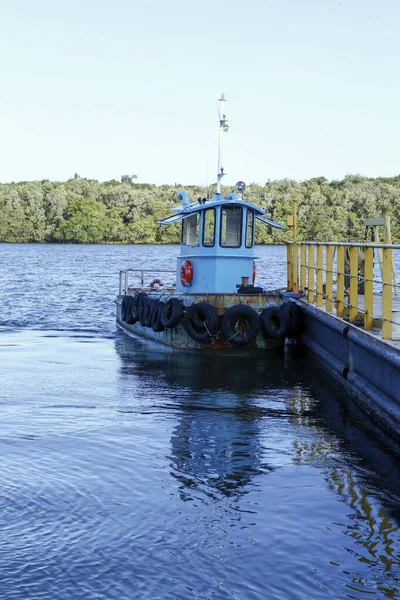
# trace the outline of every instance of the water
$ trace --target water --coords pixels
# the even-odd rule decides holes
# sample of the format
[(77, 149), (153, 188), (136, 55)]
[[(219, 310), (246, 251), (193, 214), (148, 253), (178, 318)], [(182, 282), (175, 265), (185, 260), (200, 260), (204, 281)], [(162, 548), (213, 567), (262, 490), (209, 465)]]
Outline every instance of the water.
[[(400, 473), (399, 448), (354, 407), (350, 400), (305, 357), (288, 351), (283, 357), (249, 359), (177, 353), (115, 331), (114, 303), (119, 267), (171, 267), (177, 247), (66, 246), (2, 245), (0, 249), (1, 304), (0, 327), (1, 434), (0, 450), (0, 597), (7, 600), (144, 599), (245, 599), (400, 598), (400, 554)], [(258, 248), (260, 280), (271, 287), (285, 285), (285, 248)], [(261, 276), (262, 265), (269, 268), (269, 277)]]

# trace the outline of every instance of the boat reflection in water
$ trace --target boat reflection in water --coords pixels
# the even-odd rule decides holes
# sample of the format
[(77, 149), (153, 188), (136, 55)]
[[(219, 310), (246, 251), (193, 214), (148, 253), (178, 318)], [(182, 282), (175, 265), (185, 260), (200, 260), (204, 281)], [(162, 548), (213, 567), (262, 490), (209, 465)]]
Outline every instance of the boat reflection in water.
[[(281, 548), (295, 536), (308, 540), (307, 551), (314, 560), (330, 566), (322, 580), (331, 594), (346, 590), (345, 596), (371, 593), (398, 599), (400, 568), (399, 522), (400, 474), (399, 447), (387, 436), (370, 424), (368, 420), (332, 382), (306, 359), (290, 356), (268, 360), (230, 355), (210, 355), (160, 351), (159, 347), (121, 335), (116, 342), (123, 378), (133, 374), (139, 388), (151, 390), (150, 395), (138, 401), (143, 410), (151, 410), (161, 416), (169, 427), (170, 450), (168, 457), (171, 476), (177, 482), (180, 500), (203, 501), (212, 505), (227, 499), (231, 506), (249, 509), (259, 530), (258, 545), (270, 544), (263, 550), (275, 556), (272, 547)], [(299, 568), (294, 557), (286, 556), (295, 570)], [(310, 523), (310, 510), (316, 512)], [(310, 485), (316, 491), (309, 495)]]
[[(263, 419), (281, 417), (285, 409), (279, 396), (282, 386), (282, 358), (269, 357), (269, 370), (265, 371), (265, 360), (240, 356), (235, 352), (228, 354), (183, 353), (165, 350), (148, 343), (121, 335), (117, 341), (117, 349), (122, 361), (123, 374), (131, 373), (148, 383), (151, 390), (151, 399), (164, 414), (167, 408), (176, 418), (177, 423), (173, 428), (171, 436), (171, 474), (180, 484), (180, 495), (183, 500), (193, 499), (197, 490), (210, 496), (229, 496), (245, 493), (247, 485), (258, 475), (270, 472), (274, 467), (265, 460), (260, 438), (260, 430)], [(264, 396), (262, 405), (257, 400), (260, 394)]]

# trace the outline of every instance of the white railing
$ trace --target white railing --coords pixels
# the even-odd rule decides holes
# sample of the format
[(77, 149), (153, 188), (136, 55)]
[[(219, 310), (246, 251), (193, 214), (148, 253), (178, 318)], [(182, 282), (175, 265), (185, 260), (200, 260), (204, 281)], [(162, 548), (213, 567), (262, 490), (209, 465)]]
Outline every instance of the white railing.
[[(176, 270), (148, 269), (126, 269), (124, 270), (120, 270), (119, 275), (119, 295), (128, 295), (129, 287), (146, 288), (146, 287), (150, 289), (150, 284), (152, 280), (157, 279), (159, 274), (173, 274), (175, 279)], [(132, 282), (132, 278), (130, 278), (130, 274), (135, 274), (136, 281)], [(175, 281), (167, 283), (171, 287), (176, 285)]]

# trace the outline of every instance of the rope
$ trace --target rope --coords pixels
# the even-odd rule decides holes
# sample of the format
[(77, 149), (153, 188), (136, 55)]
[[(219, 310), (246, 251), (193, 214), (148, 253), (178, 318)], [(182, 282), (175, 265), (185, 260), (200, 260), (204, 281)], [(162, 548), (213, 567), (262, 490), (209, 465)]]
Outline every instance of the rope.
[[(230, 342), (233, 339), (237, 336), (238, 332), (235, 331), (234, 335), (230, 337), (230, 338), (226, 340), (226, 343)], [(246, 339), (247, 341), (247, 338)]]

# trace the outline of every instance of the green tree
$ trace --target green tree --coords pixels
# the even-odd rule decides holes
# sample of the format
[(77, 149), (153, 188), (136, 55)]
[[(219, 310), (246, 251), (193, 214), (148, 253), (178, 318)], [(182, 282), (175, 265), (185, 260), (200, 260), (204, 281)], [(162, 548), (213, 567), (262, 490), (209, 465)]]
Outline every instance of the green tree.
[(94, 243), (103, 241), (107, 231), (106, 214), (105, 206), (93, 199), (87, 198), (77, 197), (72, 199), (66, 212), (66, 217), (54, 233), (54, 238), (56, 241), (80, 243)]

